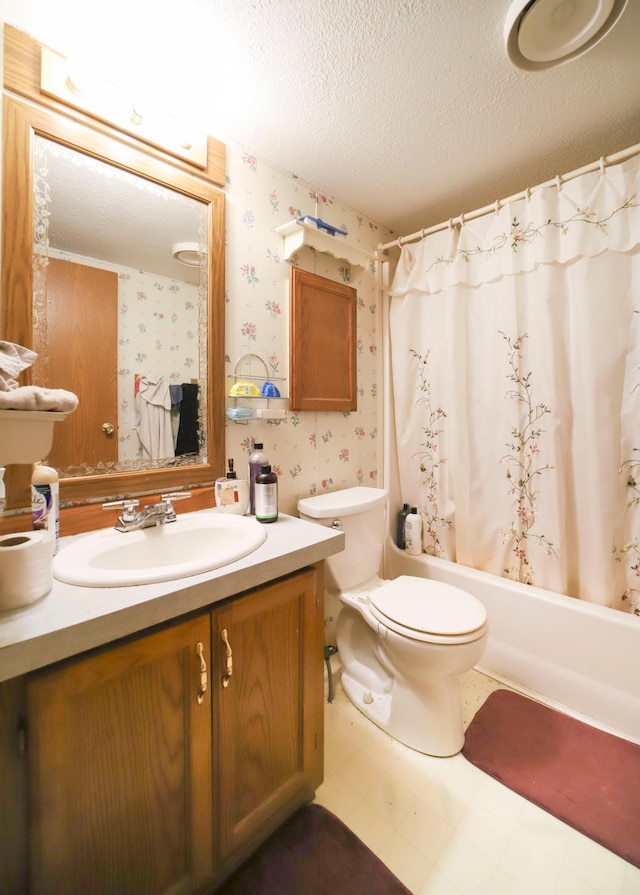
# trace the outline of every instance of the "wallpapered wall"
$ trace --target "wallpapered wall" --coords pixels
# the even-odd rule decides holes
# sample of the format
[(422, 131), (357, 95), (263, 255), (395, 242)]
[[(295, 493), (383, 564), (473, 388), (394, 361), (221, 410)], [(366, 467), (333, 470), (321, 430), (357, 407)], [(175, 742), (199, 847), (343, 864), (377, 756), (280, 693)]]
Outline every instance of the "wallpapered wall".
[[(318, 193), (317, 213), (314, 187), (265, 163), (237, 147), (227, 144), (226, 347), (227, 386), (231, 387), (237, 363), (245, 354), (255, 354), (265, 361), (270, 376), (286, 379), (277, 383), (283, 395), (288, 395), (289, 291), (290, 264), (337, 281), (348, 282), (357, 289), (357, 364), (358, 410), (354, 412), (289, 412), (285, 421), (252, 420), (245, 424), (226, 420), (226, 458), (233, 458), (239, 475), (244, 475), (254, 442), (261, 442), (279, 478), (279, 511), (296, 515), (298, 498), (357, 485), (375, 486), (378, 482), (380, 366), (380, 313), (373, 260), (367, 269), (350, 268), (345, 262), (305, 247), (288, 262), (284, 258), (284, 240), (274, 229), (306, 213), (349, 232), (348, 240), (372, 254), (379, 243), (387, 241), (390, 233), (333, 198)], [(325, 603), (325, 642), (335, 645), (335, 622), (340, 606), (336, 596), (327, 592)]]
[[(348, 232), (348, 240), (373, 254), (379, 242), (387, 241), (389, 232), (331, 197), (318, 194), (317, 216), (314, 187), (267, 164), (233, 144), (227, 144), (226, 355), (227, 386), (231, 387), (237, 362), (247, 353), (256, 354), (265, 361), (270, 376), (288, 379), (289, 303), (289, 262), (284, 259), (284, 240), (274, 229), (306, 213), (317, 217)], [(243, 474), (254, 443), (260, 440), (279, 478), (279, 510), (295, 515), (298, 497), (359, 485), (376, 485), (378, 480), (378, 440), (380, 436), (378, 418), (380, 327), (375, 268), (372, 260), (367, 270), (350, 269), (347, 263), (305, 247), (290, 262), (306, 270), (339, 281), (348, 282), (357, 289), (357, 349), (358, 411), (350, 413), (289, 412), (284, 421), (251, 420), (247, 424), (226, 420), (226, 456), (233, 458), (239, 474)], [(283, 395), (288, 393), (288, 381), (278, 383)]]
[(118, 269), (118, 403), (119, 461), (142, 457), (142, 449), (135, 427), (136, 417), (134, 409), (134, 381), (137, 374), (156, 380), (161, 377), (169, 384), (178, 384), (199, 379), (198, 322), (198, 286), (186, 282), (128, 269)]

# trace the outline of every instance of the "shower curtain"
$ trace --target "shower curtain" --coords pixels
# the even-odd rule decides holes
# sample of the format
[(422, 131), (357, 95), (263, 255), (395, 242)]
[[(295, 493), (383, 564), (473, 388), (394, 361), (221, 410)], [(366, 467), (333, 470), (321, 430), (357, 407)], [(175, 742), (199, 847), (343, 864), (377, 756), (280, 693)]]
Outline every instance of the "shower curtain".
[(403, 248), (391, 287), (390, 332), (395, 425), (402, 501), (421, 508), (425, 552), (543, 588), (640, 614), (640, 160), (637, 156), (614, 167), (600, 169), (564, 183), (538, 188), (482, 217), (442, 230)]

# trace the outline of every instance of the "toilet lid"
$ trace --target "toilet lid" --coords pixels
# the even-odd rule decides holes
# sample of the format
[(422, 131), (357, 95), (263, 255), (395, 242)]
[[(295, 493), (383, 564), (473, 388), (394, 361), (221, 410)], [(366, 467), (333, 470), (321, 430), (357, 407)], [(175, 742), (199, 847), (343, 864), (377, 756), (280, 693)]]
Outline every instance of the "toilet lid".
[(401, 576), (370, 592), (369, 601), (377, 612), (392, 623), (420, 633), (444, 636), (456, 636), (476, 631), (486, 623), (486, 612), (482, 603), (471, 594), (459, 588), (438, 581), (410, 576)]

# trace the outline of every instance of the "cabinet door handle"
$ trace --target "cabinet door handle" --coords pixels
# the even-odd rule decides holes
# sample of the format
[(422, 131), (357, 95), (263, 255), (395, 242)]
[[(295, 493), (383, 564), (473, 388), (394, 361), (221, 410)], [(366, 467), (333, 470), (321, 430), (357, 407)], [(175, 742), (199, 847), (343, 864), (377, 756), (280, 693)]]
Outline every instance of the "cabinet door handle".
[(204, 656), (204, 647), (202, 642), (198, 642), (196, 646), (196, 652), (200, 662), (199, 687), (196, 694), (196, 699), (198, 704), (202, 704), (208, 683), (207, 665)]
[(222, 685), (224, 688), (228, 687), (230, 679), (233, 673), (233, 663), (232, 650), (229, 642), (227, 628), (221, 630), (221, 638), (226, 647), (225, 668), (225, 673), (222, 678)]

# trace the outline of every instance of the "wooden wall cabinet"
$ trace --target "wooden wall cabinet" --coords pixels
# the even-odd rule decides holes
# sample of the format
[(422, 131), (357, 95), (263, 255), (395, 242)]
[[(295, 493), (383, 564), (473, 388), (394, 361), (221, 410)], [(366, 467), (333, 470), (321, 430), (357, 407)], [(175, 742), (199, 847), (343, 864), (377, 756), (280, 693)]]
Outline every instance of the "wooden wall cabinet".
[[(3, 799), (0, 819), (18, 822), (9, 864), (0, 861), (2, 895), (90, 892), (95, 895), (174, 895), (209, 891), (238, 866), (295, 808), (312, 798), (323, 774), (323, 619), (321, 566), (295, 574), (157, 630), (0, 686), (0, 696), (13, 730), (21, 713), (27, 716), (28, 744), (25, 756), (16, 756), (16, 736), (0, 739), (0, 780), (14, 781)], [(227, 642), (232, 653), (233, 673), (229, 678)], [(17, 704), (24, 692), (22, 711)]]
[(357, 405), (357, 293), (355, 288), (307, 272), (298, 268), (291, 268), (290, 293), (290, 406), (291, 410), (332, 411), (356, 411)]

